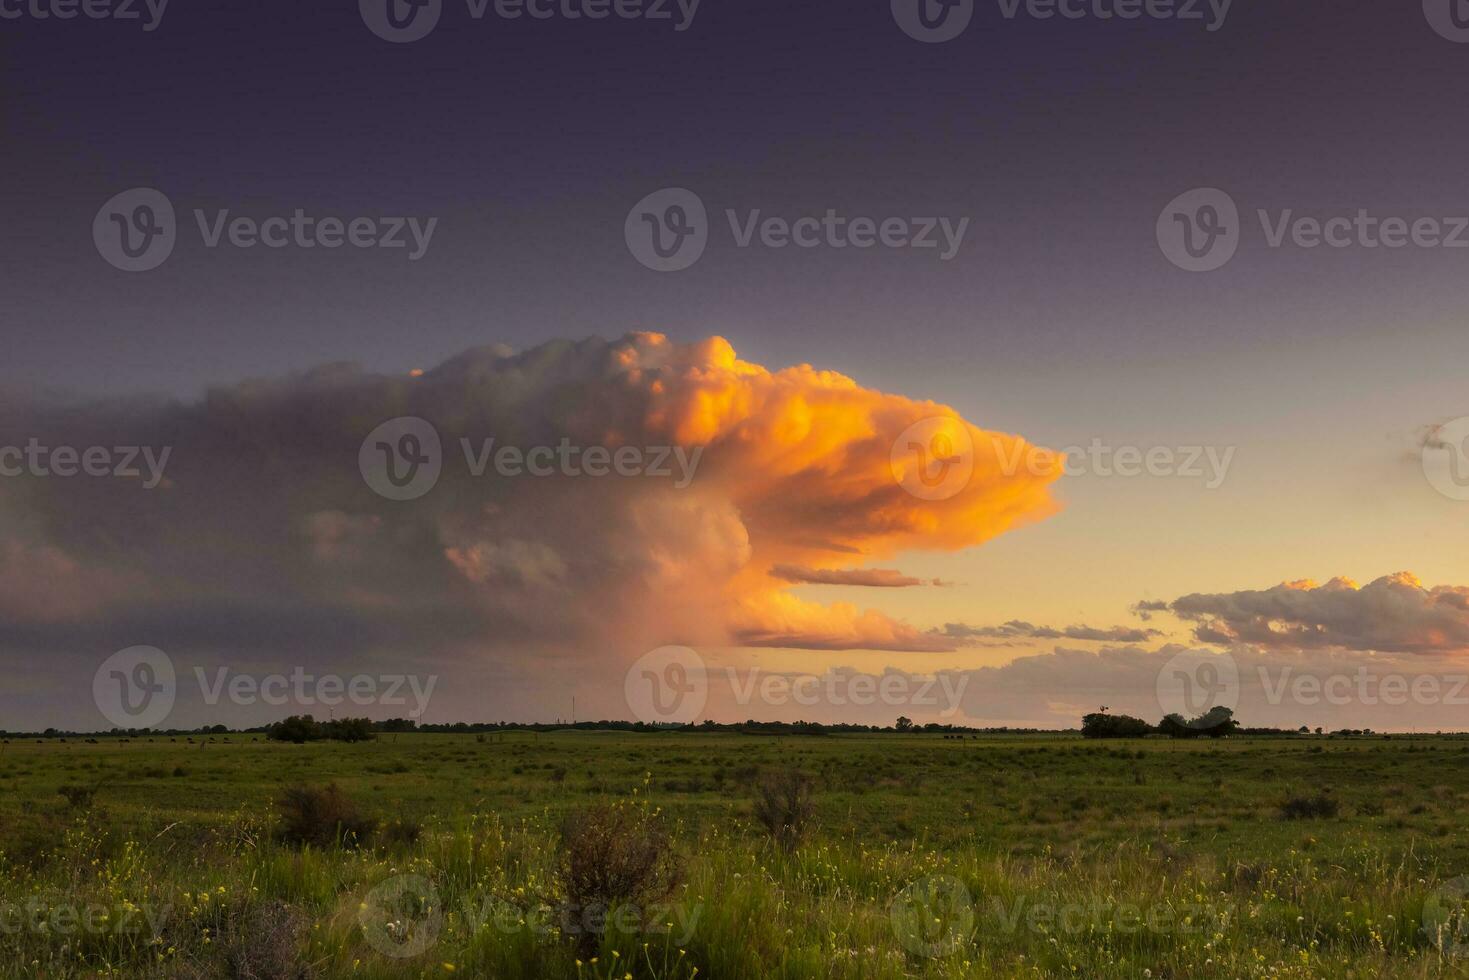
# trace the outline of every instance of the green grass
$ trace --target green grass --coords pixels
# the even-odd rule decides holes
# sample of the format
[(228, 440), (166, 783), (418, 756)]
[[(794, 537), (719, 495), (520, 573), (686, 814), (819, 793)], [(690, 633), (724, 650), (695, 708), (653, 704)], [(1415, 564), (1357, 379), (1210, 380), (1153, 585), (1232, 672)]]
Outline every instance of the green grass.
[[(283, 745), (247, 738), (8, 742), (0, 750), (0, 976), (228, 976), (231, 950), (282, 947), (314, 977), (678, 978), (1121, 977), (1469, 977), (1469, 959), (1444, 950), (1423, 927), (1453, 910), (1442, 886), (1469, 870), (1469, 741), (1443, 738), (1092, 742), (1066, 738), (965, 738), (889, 735), (788, 738), (678, 734), (512, 733), (488, 736), (388, 735), (368, 744)], [(567, 812), (616, 798), (657, 812), (673, 829), (684, 879), (668, 902), (606, 930), (596, 957), (578, 965), (558, 877), (558, 828)], [(422, 823), (419, 840), (352, 851), (293, 851), (272, 841), (273, 803), (285, 785), (336, 783), (373, 817)], [(803, 846), (788, 856), (771, 845), (749, 815), (756, 774), (790, 765), (812, 773), (818, 785), (816, 826)], [(417, 883), (392, 901), (406, 936), (435, 939), (415, 958), (386, 957), (363, 928), (382, 929), (383, 883)], [(1278, 812), (1285, 799), (1325, 792), (1341, 804), (1337, 817), (1285, 821)], [(58, 791), (66, 786), (97, 787), (90, 805), (71, 806)], [(257, 925), (267, 909), (297, 926), (277, 934)]]

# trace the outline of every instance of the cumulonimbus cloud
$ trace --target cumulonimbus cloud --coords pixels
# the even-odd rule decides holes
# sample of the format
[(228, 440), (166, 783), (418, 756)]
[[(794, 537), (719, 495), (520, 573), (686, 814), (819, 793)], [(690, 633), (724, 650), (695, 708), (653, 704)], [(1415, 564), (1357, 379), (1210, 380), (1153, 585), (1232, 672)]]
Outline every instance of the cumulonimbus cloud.
[(1307, 580), (1286, 583), (1261, 591), (1188, 595), (1171, 602), (1170, 609), (1183, 619), (1195, 622), (1195, 637), (1202, 642), (1221, 644), (1252, 644), (1263, 648), (1304, 650), (1338, 648), (1349, 650), (1415, 654), (1469, 652), (1469, 588), (1461, 586), (1426, 587), (1413, 573), (1399, 572), (1360, 586), (1345, 578), (1335, 578), (1323, 585)]
[[(513, 658), (631, 655), (665, 643), (752, 645), (818, 649), (941, 650), (955, 643), (872, 610), (798, 599), (776, 569), (816, 568), (851, 585), (872, 574), (851, 567), (908, 550), (962, 550), (1053, 512), (1052, 472), (1007, 472), (999, 455), (1027, 446), (1021, 438), (979, 429), (944, 406), (869, 389), (844, 375), (804, 365), (773, 371), (741, 359), (723, 338), (682, 345), (646, 332), (613, 341), (553, 342), (518, 354), (496, 347), (472, 350), (428, 371), (389, 376), (344, 365), (213, 389), (198, 401), (150, 399), (92, 405), (12, 402), (0, 426), (0, 444), (170, 447), (167, 479), (150, 491), (131, 481), (56, 477), (0, 480), (0, 552), (8, 558), (0, 583), (0, 643), (6, 651), (85, 650), (90, 656), (140, 642), (203, 655), (268, 658)], [(686, 488), (648, 477), (475, 476), (467, 470), (459, 439), (513, 446), (703, 447), (699, 468)], [(380, 422), (405, 415), (428, 420), (443, 438), (443, 475), (422, 499), (393, 502), (374, 493), (358, 471), (358, 448)], [(974, 476), (945, 499), (919, 499), (893, 477), (893, 442), (910, 426), (933, 416), (971, 437)]]

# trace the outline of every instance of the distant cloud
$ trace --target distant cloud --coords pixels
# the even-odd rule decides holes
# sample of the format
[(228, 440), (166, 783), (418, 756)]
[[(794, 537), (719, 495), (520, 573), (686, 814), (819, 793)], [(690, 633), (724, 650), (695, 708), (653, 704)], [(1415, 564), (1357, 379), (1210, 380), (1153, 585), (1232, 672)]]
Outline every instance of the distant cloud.
[[(1341, 649), (1308, 653), (1240, 646), (1226, 651), (1237, 679), (1220, 698), (1243, 725), (1295, 729), (1300, 726), (1405, 731), (1462, 730), (1469, 688), (1462, 661), (1452, 656), (1388, 655)], [(1154, 723), (1174, 707), (1159, 703), (1158, 679), (1175, 657), (1190, 648), (1167, 644), (1159, 650), (1108, 646), (1094, 652), (1060, 647), (1051, 652), (1022, 657), (1004, 665), (967, 671), (961, 710), (968, 724), (1076, 728), (1085, 714), (1105, 705), (1115, 714), (1129, 714)], [(1419, 699), (1384, 696), (1394, 682), (1409, 692), (1420, 677), (1435, 695)]]
[(1171, 611), (1195, 624), (1194, 637), (1202, 642), (1221, 644), (1250, 644), (1266, 648), (1306, 650), (1335, 648), (1388, 653), (1426, 654), (1469, 651), (1469, 586), (1424, 586), (1414, 574), (1403, 572), (1386, 576), (1360, 587), (1346, 578), (1336, 578), (1322, 586), (1308, 580), (1285, 583), (1266, 590), (1184, 596), (1170, 604)]
[(1151, 601), (1143, 600), (1130, 607), (1130, 611), (1144, 621), (1150, 621), (1154, 613), (1169, 612), (1170, 604), (1165, 601)]
[(1060, 629), (1035, 625), (1021, 620), (1013, 620), (999, 626), (976, 627), (958, 623), (946, 624), (938, 633), (957, 642), (992, 639), (997, 640), (1032, 639), (1050, 640), (1057, 639), (1126, 643), (1141, 643), (1163, 634), (1156, 630), (1117, 626), (1103, 629), (1083, 625), (1066, 627)]
[(782, 564), (771, 568), (772, 576), (781, 580), (801, 584), (841, 585), (886, 588), (902, 588), (929, 585), (944, 585), (940, 580), (928, 580), (908, 576), (897, 570), (883, 569), (816, 569), (800, 565)]

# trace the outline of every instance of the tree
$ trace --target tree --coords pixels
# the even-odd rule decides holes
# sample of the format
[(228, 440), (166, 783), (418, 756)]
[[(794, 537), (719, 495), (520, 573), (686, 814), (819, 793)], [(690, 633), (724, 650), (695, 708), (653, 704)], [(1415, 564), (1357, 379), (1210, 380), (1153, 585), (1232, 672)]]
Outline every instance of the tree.
[(1240, 727), (1239, 723), (1234, 719), (1232, 709), (1222, 706), (1216, 706), (1192, 722), (1191, 726), (1199, 729), (1210, 738), (1217, 738), (1232, 734), (1238, 731)]
[(292, 716), (268, 728), (266, 732), (268, 738), (272, 740), (285, 741), (300, 744), (322, 738), (321, 728), (309, 714), (304, 716)]
[(370, 720), (366, 718), (348, 718), (329, 722), (324, 729), (325, 736), (332, 740), (354, 743), (372, 740), (376, 737)]
[(900, 716), (896, 722), (896, 730), (899, 732), (908, 732), (912, 730), (913, 726), (912, 720), (904, 716)]
[(1103, 712), (1087, 714), (1082, 721), (1082, 735), (1088, 738), (1134, 738), (1143, 737), (1153, 732), (1152, 726), (1140, 719), (1125, 715), (1110, 715)]

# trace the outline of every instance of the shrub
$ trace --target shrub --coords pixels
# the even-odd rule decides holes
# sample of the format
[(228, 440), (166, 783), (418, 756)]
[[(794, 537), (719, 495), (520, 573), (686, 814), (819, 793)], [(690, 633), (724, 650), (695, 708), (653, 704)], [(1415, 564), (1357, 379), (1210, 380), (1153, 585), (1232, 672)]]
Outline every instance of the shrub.
[[(562, 826), (562, 848), (559, 872), (571, 920), (584, 922), (603, 920), (617, 907), (634, 907), (640, 914), (669, 895), (679, 881), (680, 871), (670, 838), (661, 820), (645, 808), (625, 803), (600, 805), (571, 814)], [(578, 952), (585, 958), (595, 954), (601, 937), (587, 929), (578, 935)]]
[(1282, 819), (1289, 820), (1328, 818), (1337, 816), (1340, 808), (1338, 801), (1324, 794), (1311, 797), (1293, 797), (1281, 804), (1279, 811)]
[(368, 843), (375, 822), (359, 813), (354, 803), (334, 783), (324, 787), (294, 786), (285, 790), (278, 804), (281, 815), (276, 837), (283, 842), (298, 846), (310, 845), (324, 848), (333, 846), (354, 847)]
[(380, 839), (384, 845), (407, 848), (417, 844), (422, 832), (422, 825), (415, 821), (400, 817), (390, 821), (383, 825), (380, 832)]
[(67, 800), (68, 805), (74, 809), (82, 810), (90, 808), (96, 792), (95, 788), (69, 784), (59, 788), (58, 793)]
[(1140, 719), (1125, 715), (1110, 715), (1103, 713), (1093, 713), (1084, 716), (1082, 726), (1082, 736), (1089, 738), (1132, 738), (1143, 737), (1152, 733), (1153, 729), (1148, 723)]
[(312, 975), (310, 969), (298, 962), (298, 950), (304, 929), (303, 918), (296, 910), (281, 902), (272, 902), (257, 909), (245, 916), (227, 932), (224, 944), (224, 957), (227, 976), (241, 980), (304, 980)]
[(266, 733), (268, 739), (303, 744), (309, 741), (315, 741), (322, 737), (321, 728), (311, 715), (304, 716), (292, 716), (267, 728)]
[(321, 730), (327, 739), (351, 743), (369, 741), (376, 738), (371, 721), (366, 718), (348, 718), (328, 722)]
[(754, 808), (755, 817), (766, 829), (781, 848), (788, 852), (794, 851), (805, 836), (814, 813), (813, 784), (809, 776), (797, 770), (786, 771), (769, 775), (758, 784)]

